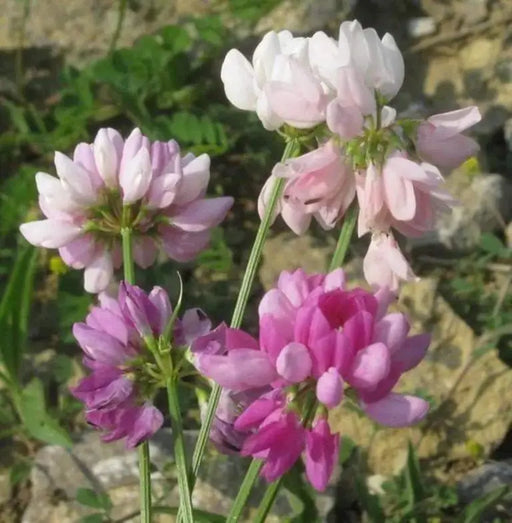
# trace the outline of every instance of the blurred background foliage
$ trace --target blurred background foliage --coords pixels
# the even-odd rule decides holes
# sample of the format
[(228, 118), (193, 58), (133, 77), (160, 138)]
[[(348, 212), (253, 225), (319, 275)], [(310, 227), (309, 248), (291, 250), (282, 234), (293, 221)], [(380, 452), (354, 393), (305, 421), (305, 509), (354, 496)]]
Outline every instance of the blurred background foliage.
[[(226, 102), (219, 74), (225, 51), (234, 46), (250, 53), (255, 44), (254, 27), (284, 2), (280, 0), (237, 0), (205, 2), (205, 14), (181, 17), (178, 22), (137, 38), (131, 46), (119, 45), (127, 12), (142, 8), (136, 0), (119, 0), (108, 46), (103, 55), (80, 63), (60, 62), (50, 87), (41, 83), (26, 71), (27, 54), (24, 41), (31, 12), (30, 0), (17, 0), (21, 7), (18, 47), (10, 54), (10, 88), (0, 91), (0, 464), (8, 468), (12, 499), (0, 504), (0, 521), (17, 521), (23, 509), (23, 501), (11, 502), (26, 486), (32, 458), (44, 442), (71, 447), (74, 435), (85, 429), (80, 406), (69, 394), (69, 388), (81, 371), (71, 332), (71, 324), (84, 318), (93, 298), (83, 293), (81, 272), (69, 270), (55, 253), (31, 248), (18, 234), (19, 223), (38, 217), (34, 176), (37, 171), (54, 172), (52, 163), (54, 150), (70, 153), (79, 141), (91, 141), (99, 127), (116, 127), (126, 136), (135, 125), (153, 140), (177, 139), (183, 150), (212, 156), (212, 176), (209, 193), (234, 195), (236, 203), (226, 222), (213, 235), (211, 246), (193, 263), (183, 266), (164, 260), (136, 276), (141, 286), (148, 288), (157, 283), (176, 295), (178, 268), (185, 282), (186, 304), (200, 304), (215, 322), (230, 318), (238, 283), (257, 226), (256, 197), (273, 164), (278, 160), (283, 145), (276, 133), (265, 132), (255, 115), (236, 110)], [(420, 274), (438, 277), (440, 292), (458, 314), (480, 335), (497, 333), (483, 349), (498, 350), (501, 360), (512, 366), (512, 337), (511, 248), (502, 229), (484, 233), (472, 249), (445, 255), (420, 250), (415, 265)], [(346, 439), (341, 461), (344, 466), (355, 467), (357, 503), (349, 509), (357, 521), (481, 521), (482, 512), (511, 496), (507, 488), (500, 488), (462, 508), (455, 487), (423, 474), (412, 445), (403, 471), (387, 481), (378, 489), (369, 489), (365, 472), (365, 451)], [(290, 477), (286, 488), (296, 514), (290, 521), (313, 521), (317, 519), (307, 487)], [(488, 164), (510, 169), (510, 159), (504, 152), (501, 134), (497, 139), (491, 132), (482, 141)], [(82, 491), (77, 500), (99, 510), (96, 521), (110, 521), (110, 500)], [(188, 427), (197, 427), (198, 411), (194, 396), (183, 390)], [(339, 2), (339, 18), (358, 12), (364, 2)], [(398, 17), (404, 8), (415, 14), (422, 14), (418, 1), (397, 3)], [(364, 9), (379, 14), (380, 2), (368, 2)], [(330, 245), (326, 234), (313, 230), (322, 246)], [(254, 303), (246, 321), (249, 328), (255, 328)], [(477, 463), (481, 458), (478, 443), (471, 448)], [(406, 109), (411, 101), (406, 95), (397, 102)], [(357, 243), (351, 252), (356, 259), (360, 252)], [(253, 291), (259, 296), (261, 285)]]

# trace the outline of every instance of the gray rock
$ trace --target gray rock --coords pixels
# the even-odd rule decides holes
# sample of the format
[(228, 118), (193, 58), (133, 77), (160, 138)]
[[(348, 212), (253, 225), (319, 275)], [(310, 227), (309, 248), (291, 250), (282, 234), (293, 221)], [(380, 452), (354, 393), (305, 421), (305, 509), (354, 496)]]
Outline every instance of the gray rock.
[[(88, 432), (83, 435), (70, 451), (58, 446), (45, 446), (37, 453), (31, 475), (32, 491), (31, 499), (23, 516), (22, 523), (75, 523), (80, 518), (95, 511), (79, 504), (76, 500), (76, 493), (79, 488), (88, 488), (107, 493), (113, 502), (112, 518), (134, 522), (138, 520), (138, 475), (137, 452), (125, 450), (122, 442), (102, 443), (97, 432)], [(193, 493), (194, 506), (214, 513), (227, 514), (246, 470), (249, 461), (236, 457), (209, 453)], [(152, 463), (155, 469), (152, 473), (152, 484), (154, 503), (167, 506), (177, 506), (179, 498), (171, 449), (171, 433), (169, 429), (163, 429), (150, 441), (150, 451)], [(286, 493), (282, 491), (277, 498), (272, 515), (267, 519), (268, 523), (281, 521), (283, 515), (289, 514), (291, 510)], [(318, 499), (319, 509), (325, 516), (334, 506), (333, 488)], [(265, 486), (262, 482), (256, 489), (252, 501), (252, 506), (256, 506), (263, 493)], [(187, 446), (192, 450), (196, 437), (196, 432), (186, 432)], [(156, 523), (172, 521), (168, 515), (159, 515), (154, 517)]]
[(512, 153), (512, 118), (510, 118), (505, 122), (504, 127), (504, 137), (508, 147), (509, 151), (511, 151)]
[[(506, 460), (504, 461), (487, 463), (469, 473), (469, 474), (458, 483), (457, 488), (459, 499), (462, 504), (468, 504), (500, 487), (507, 485), (512, 487), (512, 460)], [(494, 518), (512, 513), (512, 498), (502, 500), (494, 507), (487, 511), (483, 518), (480, 521), (484, 522), (496, 520)]]
[(439, 217), (435, 231), (422, 237), (411, 241), (412, 247), (422, 247), (442, 244), (445, 248), (464, 251), (472, 249), (479, 244), (482, 233), (502, 230), (512, 218), (512, 183), (500, 174), (484, 174), (475, 176), (461, 171), (456, 171), (448, 178), (447, 187), (449, 191), (459, 203), (452, 211)]

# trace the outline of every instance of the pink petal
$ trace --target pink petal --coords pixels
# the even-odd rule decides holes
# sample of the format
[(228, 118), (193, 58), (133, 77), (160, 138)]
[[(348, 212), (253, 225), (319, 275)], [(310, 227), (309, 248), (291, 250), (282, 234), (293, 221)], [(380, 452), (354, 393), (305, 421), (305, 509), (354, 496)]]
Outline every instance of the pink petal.
[(401, 313), (392, 313), (383, 317), (375, 326), (373, 341), (376, 342), (382, 342), (387, 346), (392, 354), (402, 345), (409, 331), (410, 327), (406, 314)]
[(174, 227), (162, 226), (159, 230), (162, 240), (163, 249), (170, 258), (179, 262), (187, 262), (192, 260), (202, 251), (208, 246), (210, 239), (210, 231), (206, 230), (201, 232), (186, 232)]
[(333, 408), (340, 404), (343, 397), (343, 380), (335, 367), (331, 367), (318, 379), (316, 387), (316, 396), (319, 401), (329, 408)]
[(316, 490), (321, 491), (325, 490), (332, 475), (335, 466), (338, 461), (340, 436), (337, 434), (332, 434), (328, 422), (324, 419), (320, 419), (315, 425), (312, 431), (306, 431), (306, 445), (305, 458), (306, 474), (309, 481)]
[(426, 353), (431, 340), (431, 334), (419, 334), (421, 335), (412, 336), (406, 339), (398, 349), (393, 353), (392, 358), (393, 364), (399, 365), (402, 372), (408, 371), (418, 365), (424, 357)]
[(58, 175), (62, 182), (63, 186), (69, 190), (72, 195), (74, 200), (84, 205), (90, 205), (95, 203), (98, 197), (97, 192), (91, 180), (91, 175), (82, 167), (60, 152), (55, 152), (54, 161)]
[(117, 188), (118, 180), (118, 172), (124, 143), (122, 137), (116, 130), (103, 128), (99, 130), (96, 136), (93, 147), (93, 152), (98, 173), (104, 181), (106, 186), (110, 188)]
[(268, 385), (278, 377), (274, 367), (270, 361), (266, 353), (256, 350), (242, 348), (232, 350), (225, 355), (219, 356), (220, 355), (200, 354), (197, 357), (197, 366), (200, 371), (223, 387), (236, 391), (241, 391), (257, 387)]
[(389, 349), (382, 343), (374, 343), (359, 351), (355, 356), (349, 382), (355, 387), (365, 389), (372, 389), (389, 373), (390, 365), (390, 356)]
[(203, 196), (210, 178), (210, 157), (206, 154), (202, 154), (194, 159), (183, 168), (183, 177), (176, 200), (177, 205), (182, 205), (190, 202), (199, 197)]
[(415, 424), (423, 419), (429, 410), (429, 403), (421, 398), (413, 396), (390, 393), (388, 396), (376, 402), (364, 404), (362, 406), (366, 414), (375, 421), (382, 425), (399, 428)]
[(97, 247), (94, 238), (91, 234), (86, 234), (80, 236), (59, 249), (59, 254), (63, 260), (67, 265), (76, 269), (81, 269), (90, 264), (92, 260), (97, 254)]
[(283, 347), (278, 356), (276, 362), (276, 369), (279, 375), (291, 383), (299, 383), (305, 380), (311, 373), (312, 361), (307, 347), (300, 343), (292, 342)]
[(416, 211), (416, 201), (414, 191), (414, 187), (412, 183), (401, 175), (400, 171), (395, 172), (396, 164), (393, 160), (398, 160), (398, 158), (389, 158), (385, 164), (382, 172), (385, 200), (390, 212), (395, 219), (403, 221), (411, 220), (414, 216)]
[(220, 224), (233, 204), (234, 201), (232, 197), (220, 197), (202, 200), (197, 200), (190, 203), (178, 214), (172, 217), (172, 224), (184, 231), (189, 232), (201, 232), (214, 227)]
[(152, 176), (152, 172), (151, 161), (149, 151), (146, 147), (141, 147), (126, 167), (120, 171), (119, 182), (123, 192), (123, 204), (129, 204), (134, 203), (146, 195), (150, 185)]
[(142, 268), (145, 269), (151, 266), (155, 261), (158, 249), (153, 239), (149, 237), (145, 236), (136, 236), (133, 245), (133, 254), (135, 262)]

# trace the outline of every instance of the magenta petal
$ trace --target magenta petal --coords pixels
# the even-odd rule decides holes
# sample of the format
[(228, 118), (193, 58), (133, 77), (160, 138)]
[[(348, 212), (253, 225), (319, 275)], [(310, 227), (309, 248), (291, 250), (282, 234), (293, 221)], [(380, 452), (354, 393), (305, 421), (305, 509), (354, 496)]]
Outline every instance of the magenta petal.
[(339, 450), (339, 442), (340, 438), (338, 434), (332, 434), (328, 422), (324, 419), (320, 419), (315, 425), (313, 430), (306, 432), (306, 445), (305, 458), (306, 474), (309, 481), (314, 488), (319, 491), (324, 491), (334, 470), (334, 467), (338, 460)]
[(75, 323), (73, 327), (73, 335), (77, 340), (86, 355), (90, 358), (96, 361), (115, 366), (124, 362), (127, 357), (126, 349), (117, 339), (104, 332), (96, 330), (83, 323)]
[(333, 367), (331, 367), (318, 379), (316, 389), (316, 395), (319, 401), (329, 408), (334, 408), (341, 402), (343, 395), (343, 382), (341, 377), (337, 370)]
[(236, 391), (241, 391), (256, 387), (261, 387), (269, 384), (278, 377), (274, 367), (270, 361), (266, 353), (255, 350), (242, 348), (232, 350), (224, 356), (207, 354), (199, 354), (197, 358), (197, 366), (200, 371), (223, 387)]
[(144, 404), (139, 410), (136, 417), (133, 422), (133, 426), (131, 427), (126, 439), (126, 448), (130, 449), (135, 447), (140, 443), (148, 439), (159, 430), (163, 423), (163, 415), (157, 408), (149, 404)]
[(399, 349), (392, 354), (392, 361), (394, 365), (399, 365), (402, 373), (416, 367), (421, 362), (425, 355), (431, 340), (430, 334), (419, 334), (421, 335), (412, 336), (406, 339)]
[(228, 351), (233, 349), (244, 348), (248, 348), (252, 349), (257, 350), (259, 349), (259, 345), (256, 339), (244, 331), (240, 329), (228, 328), (226, 331), (226, 339), (225, 343)]
[(361, 350), (356, 354), (349, 381), (355, 387), (365, 389), (373, 389), (379, 382), (386, 377), (389, 372), (390, 366), (390, 356), (389, 349), (382, 343), (375, 343)]
[(288, 333), (281, 328), (281, 322), (270, 315), (267, 314), (260, 318), (260, 342), (261, 350), (264, 351), (268, 354), (271, 361), (275, 362), (283, 347), (291, 341), (291, 336), (287, 335)]
[(87, 325), (97, 330), (106, 332), (106, 333), (120, 341), (123, 345), (127, 345), (129, 337), (129, 327), (124, 319), (119, 315), (108, 309), (101, 307), (93, 307), (87, 317), (86, 320)]
[(237, 419), (234, 424), (235, 429), (244, 431), (256, 428), (273, 412), (283, 406), (283, 397), (280, 390), (273, 390), (273, 391), (257, 399), (247, 407)]
[(375, 326), (373, 341), (376, 342), (382, 342), (387, 346), (392, 354), (402, 345), (409, 331), (410, 327), (409, 323), (405, 314), (401, 313), (392, 313), (383, 317)]
[(370, 313), (366, 311), (362, 311), (357, 313), (346, 321), (343, 327), (343, 331), (345, 335), (351, 342), (354, 348), (358, 350), (369, 345), (373, 336), (374, 316)]
[(292, 342), (283, 347), (276, 361), (276, 369), (279, 375), (291, 383), (299, 383), (305, 380), (310, 375), (312, 366), (312, 362), (310, 354), (306, 346), (300, 343)]
[(405, 427), (416, 423), (423, 419), (427, 413), (429, 408), (429, 403), (421, 398), (415, 396), (403, 395), (392, 393), (380, 400), (372, 403), (363, 404), (362, 406), (366, 414), (375, 421), (383, 425), (391, 427)]

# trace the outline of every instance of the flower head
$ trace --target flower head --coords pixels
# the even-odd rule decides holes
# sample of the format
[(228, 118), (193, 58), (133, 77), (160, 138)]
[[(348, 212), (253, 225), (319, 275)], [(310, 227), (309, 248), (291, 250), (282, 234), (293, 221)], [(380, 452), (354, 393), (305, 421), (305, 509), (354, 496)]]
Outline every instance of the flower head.
[(75, 149), (72, 159), (58, 152), (54, 153), (57, 178), (45, 173), (37, 173), (36, 180), (39, 193), (39, 203), (46, 219), (21, 225), (20, 230), (30, 243), (47, 248), (57, 248), (65, 263), (76, 269), (84, 269), (84, 285), (87, 292), (99, 292), (105, 289), (111, 281), (114, 269), (121, 263), (120, 232), (123, 227), (132, 228), (134, 237), (134, 259), (139, 266), (146, 268), (152, 264), (160, 246), (169, 257), (178, 261), (189, 261), (208, 245), (210, 229), (222, 221), (234, 201), (229, 197), (206, 199), (205, 194), (209, 179), (210, 158), (204, 154), (198, 157), (189, 154), (182, 157), (178, 144), (174, 141), (152, 143), (136, 128), (125, 141), (115, 129), (100, 129), (93, 144), (80, 143)]
[(369, 417), (382, 424), (395, 427), (407, 426), (422, 419), (428, 410), (428, 403), (417, 397), (397, 394), (392, 392), (401, 375), (418, 364), (425, 354), (429, 341), (426, 335), (408, 336), (410, 325), (405, 315), (398, 313), (386, 314), (390, 289), (378, 289), (373, 294), (359, 288), (347, 290), (343, 272), (339, 269), (327, 275), (307, 275), (301, 270), (292, 273), (282, 272), (277, 287), (266, 294), (259, 307), (260, 325), (259, 341), (236, 330), (224, 330), (225, 340), (220, 339), (215, 351), (208, 351), (206, 345), (196, 340), (196, 364), (201, 372), (221, 385), (236, 393), (263, 387), (272, 389), (249, 404), (233, 423), (237, 431), (252, 431), (242, 444), (242, 454), (264, 459), (263, 475), (271, 482), (288, 470), (303, 452), (308, 478), (315, 488), (323, 491), (332, 472), (339, 446), (339, 435), (332, 433), (326, 418), (326, 412), (340, 404), (347, 395), (358, 400), (360, 407)]
[[(117, 299), (103, 293), (99, 295), (100, 305), (93, 307), (85, 322), (74, 324), (73, 333), (84, 353), (84, 365), (90, 369), (90, 374), (81, 380), (71, 393), (86, 405), (86, 420), (104, 432), (103, 440), (110, 441), (125, 438), (127, 448), (133, 447), (152, 436), (163, 423), (163, 415), (152, 403), (152, 399), (159, 385), (154, 369), (153, 356), (148, 345), (148, 338), (158, 342), (172, 316), (172, 309), (166, 291), (156, 286), (149, 295), (138, 287), (122, 282)], [(179, 345), (184, 329), (189, 338), (198, 332), (184, 328), (183, 321), (177, 320), (173, 327), (174, 338)], [(188, 314), (197, 314), (194, 309)]]

